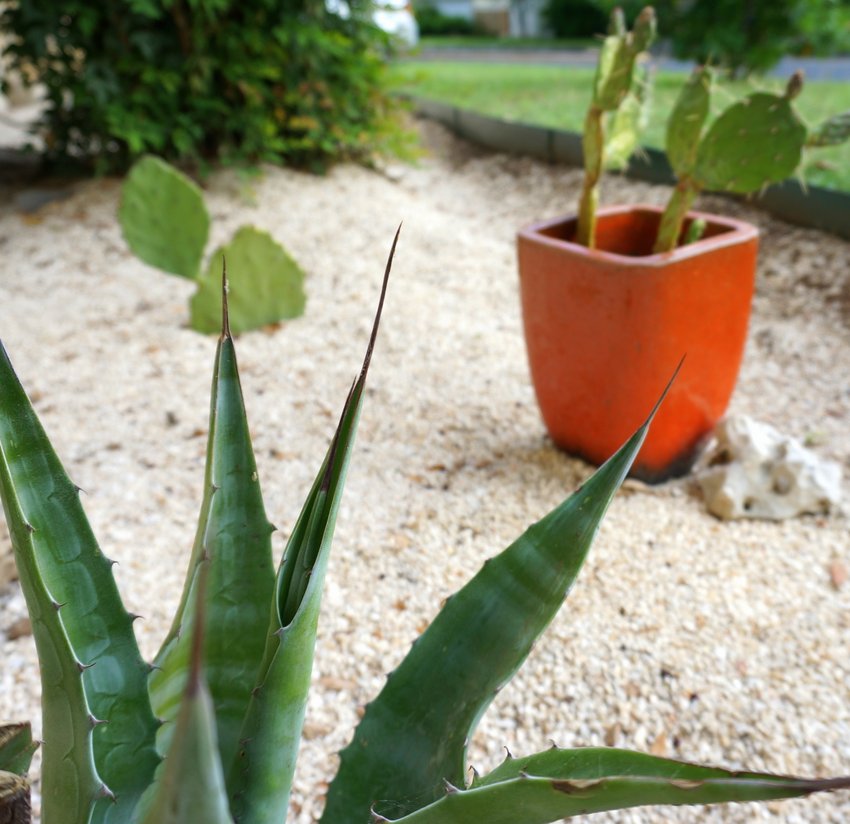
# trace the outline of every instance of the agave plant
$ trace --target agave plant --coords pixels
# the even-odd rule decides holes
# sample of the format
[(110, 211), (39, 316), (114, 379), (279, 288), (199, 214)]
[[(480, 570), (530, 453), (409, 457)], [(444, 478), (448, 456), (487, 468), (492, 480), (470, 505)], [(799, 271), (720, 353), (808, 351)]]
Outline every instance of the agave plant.
[[(340, 420), (276, 572), (271, 565), (270, 524), (263, 507), (224, 298), (223, 328), (215, 358), (203, 503), (183, 594), (173, 625), (152, 666), (141, 660), (132, 628), (133, 618), (121, 603), (108, 561), (100, 551), (79, 504), (78, 491), (63, 470), (3, 350), (0, 346), (0, 489), (41, 665), (43, 717), (42, 821), (49, 824), (280, 824), (285, 820), (309, 686), (322, 587), (395, 245), (394, 241), (363, 366), (343, 406)], [(447, 602), (366, 711), (329, 790), (323, 820), (327, 824), (359, 824), (395, 820), (405, 824), (538, 823), (584, 813), (648, 804), (692, 804), (779, 798), (850, 786), (850, 778), (819, 780), (726, 771), (615, 749), (552, 749), (524, 758), (509, 757), (491, 773), (466, 784), (466, 743), (495, 693), (510, 679), (563, 602), (586, 557), (598, 525), (645, 437), (649, 420), (582, 487), (499, 554)], [(34, 747), (27, 726), (14, 726), (0, 734), (0, 821), (29, 821), (26, 773)]]

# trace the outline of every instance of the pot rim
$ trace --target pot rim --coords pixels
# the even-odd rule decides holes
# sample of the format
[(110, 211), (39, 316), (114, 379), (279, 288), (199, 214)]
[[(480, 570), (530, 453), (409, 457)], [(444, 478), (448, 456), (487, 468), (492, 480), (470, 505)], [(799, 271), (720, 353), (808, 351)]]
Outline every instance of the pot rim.
[[(636, 256), (625, 255), (600, 249), (590, 249), (572, 241), (552, 237), (542, 233), (548, 229), (578, 219), (575, 213), (532, 223), (519, 230), (518, 238), (562, 250), (567, 249), (573, 254), (591, 257), (617, 264), (651, 268), (662, 267), (676, 261), (694, 257), (717, 249), (740, 244), (759, 237), (759, 229), (752, 224), (731, 217), (689, 209), (687, 218), (705, 220), (707, 224), (724, 227), (725, 231), (667, 252)], [(664, 210), (660, 207), (648, 204), (620, 205), (605, 206), (596, 211), (599, 218), (627, 213), (648, 212), (660, 215)]]

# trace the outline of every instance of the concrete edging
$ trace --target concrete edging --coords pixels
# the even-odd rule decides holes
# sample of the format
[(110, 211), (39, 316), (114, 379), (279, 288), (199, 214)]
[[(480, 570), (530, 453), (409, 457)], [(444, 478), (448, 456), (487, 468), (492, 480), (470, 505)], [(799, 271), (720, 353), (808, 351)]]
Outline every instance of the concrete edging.
[[(429, 99), (409, 96), (415, 111), (420, 115), (441, 123), (463, 138), (492, 150), (529, 156), (549, 162), (582, 166), (581, 134), (574, 132), (503, 120)], [(773, 215), (796, 225), (818, 229), (850, 240), (850, 194), (815, 186), (804, 187), (796, 180), (790, 179), (779, 184), (771, 186), (763, 193), (753, 198), (753, 202)], [(625, 176), (660, 184), (674, 184), (675, 178), (664, 153), (657, 149), (645, 148), (643, 157), (632, 158)]]

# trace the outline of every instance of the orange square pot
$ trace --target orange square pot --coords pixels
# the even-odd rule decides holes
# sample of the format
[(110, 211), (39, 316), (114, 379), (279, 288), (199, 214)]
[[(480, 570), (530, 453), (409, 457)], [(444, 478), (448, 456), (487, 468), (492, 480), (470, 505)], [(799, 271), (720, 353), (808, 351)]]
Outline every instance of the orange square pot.
[(691, 211), (689, 221), (701, 217), (707, 224), (702, 239), (668, 253), (651, 253), (662, 210), (649, 206), (624, 206), (598, 210), (596, 250), (572, 243), (577, 221), (573, 216), (535, 224), (518, 233), (518, 253), (523, 321), (531, 374), (542, 417), (552, 439), (560, 448), (598, 464), (607, 459), (643, 422), (684, 355), (684, 365), (654, 421), (630, 474), (654, 483), (689, 471), (703, 443), (725, 412), (734, 389), (744, 349), (754, 287), (759, 231), (748, 223)]

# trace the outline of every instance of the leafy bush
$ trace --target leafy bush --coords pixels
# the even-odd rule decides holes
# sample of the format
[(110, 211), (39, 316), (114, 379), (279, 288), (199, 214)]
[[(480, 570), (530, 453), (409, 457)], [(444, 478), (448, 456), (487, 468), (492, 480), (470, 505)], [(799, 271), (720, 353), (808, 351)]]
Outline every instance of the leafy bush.
[(428, 36), (457, 35), (476, 35), (483, 33), (474, 21), (458, 16), (445, 15), (434, 6), (429, 4), (425, 4), (416, 7), (416, 17), (421, 35)]
[(563, 38), (572, 38), (591, 37), (605, 32), (607, 25), (607, 15), (597, 2), (593, 0), (547, 0), (542, 12), (543, 18), (547, 26), (556, 37)]
[(743, 3), (738, 0), (696, 0), (685, 5), (676, 13), (669, 30), (675, 55), (680, 58), (718, 64), (737, 76), (764, 71), (770, 68), (786, 54), (794, 52), (800, 41), (802, 17), (811, 0), (759, 0)]
[(846, 0), (812, 0), (806, 6), (800, 21), (800, 41), (795, 50), (801, 54), (810, 54), (820, 56), (828, 56), (836, 54), (850, 54), (850, 2)]
[(98, 171), (123, 170), (137, 157), (147, 152), (197, 167), (214, 160), (229, 163), (270, 161), (322, 168), (330, 159), (367, 156), (377, 150), (398, 149), (402, 133), (385, 87), (386, 36), (370, 22), (366, 0), (352, 0), (345, 15), (332, 14), (321, 0), (116, 0), (103, 3), (86, 0), (22, 0), (7, 4), (0, 15), (0, 31), (11, 37), (5, 52), (12, 68), (26, 67), (46, 87), (47, 107), (38, 129), (49, 159), (91, 163)]

